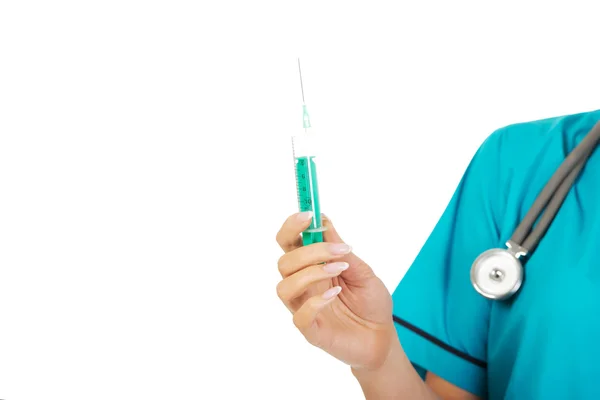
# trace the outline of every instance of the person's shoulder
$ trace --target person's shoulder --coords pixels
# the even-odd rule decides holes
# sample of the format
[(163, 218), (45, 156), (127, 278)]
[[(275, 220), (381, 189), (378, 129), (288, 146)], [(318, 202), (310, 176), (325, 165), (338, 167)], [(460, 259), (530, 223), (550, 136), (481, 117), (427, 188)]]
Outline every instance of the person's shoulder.
[(551, 140), (557, 140), (572, 139), (579, 135), (587, 133), (596, 122), (600, 120), (600, 110), (589, 111), (518, 122), (512, 123), (501, 127), (495, 131), (490, 136), (491, 140), (518, 147), (523, 147), (526, 145), (541, 146), (545, 143)]
[(600, 119), (600, 110), (552, 117), (509, 124), (496, 130), (487, 138), (480, 151), (484, 161), (478, 171), (482, 177), (479, 181), (487, 183), (487, 190), (498, 199), (495, 204), (497, 218), (499, 226), (507, 226), (513, 229), (515, 224), (530, 205), (569, 153), (587, 134)]
[(497, 129), (488, 136), (481, 147), (486, 147), (488, 151), (496, 153), (501, 164), (515, 166), (529, 166), (533, 163), (544, 163), (544, 160), (553, 159), (557, 156), (564, 157), (589, 131), (596, 122), (600, 120), (600, 110), (562, 115), (517, 122), (505, 125)]

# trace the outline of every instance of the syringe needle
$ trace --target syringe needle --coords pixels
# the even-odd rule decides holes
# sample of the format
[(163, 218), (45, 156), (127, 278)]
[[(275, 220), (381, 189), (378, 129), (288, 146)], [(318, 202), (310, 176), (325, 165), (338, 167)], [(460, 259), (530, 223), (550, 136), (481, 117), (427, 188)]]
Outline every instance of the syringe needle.
[(298, 59), (298, 63), (300, 78), (301, 87), (303, 104), (303, 127), (306, 133), (307, 128), (311, 128), (310, 120), (304, 98), (303, 86), (300, 62), (299, 57)]
[(298, 63), (300, 79), (302, 95), (303, 105), (305, 102), (303, 88), (302, 76), (301, 72), (300, 61), (298, 57)]

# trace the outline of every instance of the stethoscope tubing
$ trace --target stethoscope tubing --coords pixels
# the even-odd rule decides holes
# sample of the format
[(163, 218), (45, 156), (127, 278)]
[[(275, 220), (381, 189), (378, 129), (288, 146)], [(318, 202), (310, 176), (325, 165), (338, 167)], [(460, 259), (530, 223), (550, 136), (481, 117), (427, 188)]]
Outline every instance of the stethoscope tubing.
[[(511, 241), (525, 249), (529, 253), (533, 251), (546, 231), (562, 205), (568, 193), (600, 140), (600, 121), (590, 131), (580, 143), (565, 159), (542, 190), (525, 216), (511, 237)], [(531, 229), (539, 217), (539, 221), (533, 231)]]

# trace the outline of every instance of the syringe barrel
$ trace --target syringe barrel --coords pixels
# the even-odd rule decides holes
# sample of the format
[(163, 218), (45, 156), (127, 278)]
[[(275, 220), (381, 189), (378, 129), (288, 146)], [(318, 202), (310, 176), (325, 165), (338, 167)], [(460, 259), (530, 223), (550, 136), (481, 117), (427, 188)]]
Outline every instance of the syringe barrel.
[(325, 229), (322, 224), (320, 199), (319, 194), (317, 174), (317, 148), (314, 136), (309, 133), (303, 133), (292, 137), (293, 150), (298, 197), (299, 210), (302, 212), (309, 211), (313, 211), (313, 218), (309, 227), (303, 234), (303, 241), (304, 245), (321, 242), (323, 241), (323, 232)]

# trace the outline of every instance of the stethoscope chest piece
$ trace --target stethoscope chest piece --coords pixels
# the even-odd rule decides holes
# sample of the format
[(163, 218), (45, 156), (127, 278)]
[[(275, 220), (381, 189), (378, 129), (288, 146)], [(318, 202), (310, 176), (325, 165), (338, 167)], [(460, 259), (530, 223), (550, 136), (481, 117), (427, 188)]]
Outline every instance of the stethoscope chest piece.
[(496, 300), (503, 300), (508, 298), (518, 291), (523, 281), (523, 266), (512, 250), (499, 248), (488, 250), (481, 254), (474, 262), (471, 269), (471, 281), (476, 291), (486, 298)]

